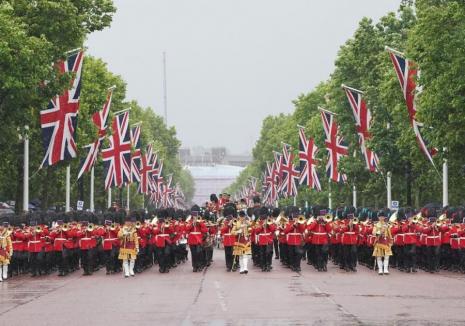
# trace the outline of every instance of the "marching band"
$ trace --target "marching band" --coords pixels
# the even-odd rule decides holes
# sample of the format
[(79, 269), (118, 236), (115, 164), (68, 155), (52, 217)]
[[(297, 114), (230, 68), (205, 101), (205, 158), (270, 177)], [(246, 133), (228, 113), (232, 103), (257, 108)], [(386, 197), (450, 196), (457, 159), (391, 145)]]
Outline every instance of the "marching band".
[(273, 255), (284, 266), (295, 272), (301, 272), (301, 262), (305, 261), (319, 272), (326, 272), (329, 259), (345, 272), (356, 272), (358, 264), (377, 270), (379, 275), (389, 275), (389, 265), (407, 273), (415, 273), (420, 268), (431, 273), (446, 270), (465, 272), (465, 224), (463, 220), (464, 210), (448, 207), (441, 209), (426, 207), (417, 212), (404, 208), (393, 212), (386, 209), (378, 211), (345, 207), (331, 211), (319, 206), (303, 209), (293, 206), (284, 209), (263, 207), (254, 201), (253, 207), (244, 207), (244, 203), (234, 203), (222, 196), (220, 200), (214, 195), (204, 208), (195, 205), (188, 211), (175, 210), (171, 208), (160, 209), (150, 216), (133, 212), (123, 220), (120, 214), (114, 215), (114, 220), (106, 218), (101, 224), (98, 220), (57, 220), (50, 223), (34, 220), (22, 224), (3, 222), (0, 226), (0, 281), (22, 274), (29, 274), (33, 277), (50, 274), (56, 270), (59, 276), (65, 276), (81, 268), (84, 275), (89, 275), (101, 268), (106, 268), (106, 274), (117, 274), (121, 272), (125, 278), (135, 275), (158, 263), (160, 273), (165, 273), (188, 260), (189, 248), (193, 272), (201, 272), (212, 264), (214, 248), (224, 247), (226, 272), (238, 272), (243, 275), (249, 274), (249, 262), (263, 272), (272, 272)]

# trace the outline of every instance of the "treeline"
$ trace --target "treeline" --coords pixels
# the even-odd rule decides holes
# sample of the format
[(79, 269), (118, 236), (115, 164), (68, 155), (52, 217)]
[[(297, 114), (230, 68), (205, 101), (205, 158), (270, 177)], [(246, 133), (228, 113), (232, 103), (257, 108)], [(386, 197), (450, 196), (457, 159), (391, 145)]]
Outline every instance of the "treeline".
[[(319, 150), (320, 165), (318, 169), (323, 191), (318, 192), (300, 187), (297, 201), (302, 206), (306, 200), (311, 204), (327, 204), (329, 184), (324, 170), (327, 154), (324, 143), (324, 133), (318, 106), (323, 107), (337, 114), (336, 120), (341, 126), (341, 132), (349, 146), (349, 155), (341, 160), (340, 169), (349, 177), (346, 184), (331, 184), (333, 206), (352, 204), (352, 185), (356, 185), (358, 189), (358, 204), (362, 206), (382, 207), (386, 205), (386, 172), (392, 171), (392, 200), (399, 200), (401, 205), (418, 207), (429, 202), (442, 202), (442, 164), (444, 159), (448, 159), (449, 171), (449, 201), (451, 205), (464, 204), (465, 181), (465, 5), (463, 1), (419, 0), (414, 1), (403, 1), (397, 13), (388, 13), (375, 24), (370, 18), (363, 18), (353, 36), (339, 50), (335, 64), (335, 69), (328, 80), (321, 82), (316, 88), (294, 100), (295, 109), (292, 114), (267, 117), (263, 122), (260, 137), (253, 150), (254, 161), (247, 167), (228, 191), (234, 194), (251, 176), (260, 177), (266, 166), (266, 161), (273, 162), (273, 150), (281, 151), (283, 141), (298, 149), (298, 124), (306, 127), (307, 136), (314, 137)], [(410, 123), (406, 105), (391, 61), (384, 46), (399, 50), (416, 63), (421, 73), (418, 78), (419, 92), (417, 96), (417, 119), (425, 124), (423, 134), (438, 151), (434, 158), (436, 168), (428, 161), (420, 150)], [(373, 117), (371, 129), (372, 137), (367, 145), (380, 156), (380, 173), (371, 173), (366, 169), (359, 145), (352, 112), (341, 84), (361, 90)], [(291, 201), (282, 199), (283, 203)]]
[[(54, 95), (62, 93), (69, 84), (71, 75), (59, 76), (53, 63), (66, 57), (66, 52), (81, 47), (89, 34), (109, 26), (116, 8), (111, 0), (1, 0), (0, 5), (0, 118), (2, 124), (0, 131), (0, 200), (14, 200), (21, 204), (22, 186), (23, 147), (19, 135), (25, 132), (24, 128), (27, 124), (30, 143), (30, 199), (39, 199), (43, 209), (64, 203), (66, 161), (38, 170), (44, 156), (39, 116), (40, 110), (46, 108), (49, 101)], [(71, 161), (72, 179), (76, 180), (80, 161), (87, 153), (82, 147), (94, 141), (98, 132), (91, 120), (91, 115), (102, 108), (109, 87), (115, 84), (111, 109), (112, 113), (130, 107), (130, 123), (142, 122), (141, 140), (143, 147), (152, 142), (160, 158), (164, 160), (164, 175), (173, 173), (173, 184), (179, 182), (188, 202), (193, 194), (193, 180), (190, 174), (183, 169), (178, 159), (178, 150), (180, 146), (174, 127), (168, 128), (161, 117), (155, 114), (151, 107), (143, 108), (135, 101), (126, 101), (126, 84), (122, 77), (109, 71), (105, 62), (100, 59), (86, 55), (83, 67), (81, 97), (77, 131), (78, 158)], [(95, 206), (102, 209), (106, 207), (106, 195), (104, 189), (103, 165), (99, 161), (95, 168)], [(85, 206), (88, 208), (89, 176), (84, 174), (83, 182), (72, 182), (71, 195), (71, 204), (75, 204), (80, 195), (84, 194)], [(136, 189), (133, 185), (131, 203), (131, 207), (138, 208), (142, 207), (142, 195), (136, 194)], [(112, 196), (118, 200), (118, 193)], [(109, 144), (105, 140), (104, 149)], [(109, 125), (112, 117), (110, 112)]]

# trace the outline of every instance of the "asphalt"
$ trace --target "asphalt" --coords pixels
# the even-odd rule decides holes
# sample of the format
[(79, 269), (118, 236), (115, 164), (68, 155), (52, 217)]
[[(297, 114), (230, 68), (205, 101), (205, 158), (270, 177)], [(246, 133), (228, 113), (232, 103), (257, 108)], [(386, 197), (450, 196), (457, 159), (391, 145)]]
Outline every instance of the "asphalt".
[(0, 325), (104, 325), (108, 326), (131, 325), (357, 325), (465, 325), (465, 275), (446, 272), (430, 274), (421, 271), (416, 274), (407, 274), (392, 270), (390, 276), (379, 276), (371, 270), (360, 266), (357, 273), (347, 273), (330, 264), (327, 272), (318, 272), (303, 262), (301, 273), (296, 273), (284, 268), (275, 260), (272, 272), (265, 273), (251, 267), (248, 275), (225, 272), (223, 250), (215, 250), (213, 265), (200, 273), (193, 273), (189, 262), (166, 274), (159, 274), (156, 267), (125, 280), (120, 274), (107, 276), (102, 269), (91, 276), (82, 276), (80, 271), (62, 279), (55, 275), (33, 278), (26, 276), (16, 277), (0, 284)]

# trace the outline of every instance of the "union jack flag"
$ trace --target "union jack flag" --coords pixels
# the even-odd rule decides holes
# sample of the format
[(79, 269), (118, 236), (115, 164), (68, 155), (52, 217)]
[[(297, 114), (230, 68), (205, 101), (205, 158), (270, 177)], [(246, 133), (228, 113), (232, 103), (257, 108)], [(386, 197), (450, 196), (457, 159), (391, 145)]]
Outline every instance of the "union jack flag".
[(129, 112), (127, 111), (114, 117), (112, 124), (112, 130), (113, 134), (109, 137), (110, 146), (107, 148), (102, 150), (102, 156), (106, 174), (105, 181), (105, 190), (107, 190), (111, 187), (120, 187), (130, 181), (131, 167), (131, 143), (129, 129)]
[(108, 91), (107, 97), (102, 109), (92, 115), (92, 120), (94, 124), (98, 130), (97, 140), (89, 145), (85, 146), (88, 150), (86, 157), (83, 161), (77, 178), (79, 179), (83, 173), (89, 172), (93, 166), (94, 166), (100, 151), (101, 145), (106, 135), (107, 122), (110, 110), (113, 88)]
[(277, 187), (276, 178), (277, 178), (276, 174), (277, 172), (275, 168), (275, 163), (269, 164), (271, 163), (267, 162), (267, 170), (265, 174), (265, 179), (266, 187), (265, 198), (268, 199), (269, 203), (271, 204), (275, 202), (277, 198)]
[(347, 180), (347, 176), (339, 172), (338, 164), (341, 157), (348, 155), (348, 146), (344, 142), (343, 137), (339, 135), (339, 127), (335, 121), (333, 113), (329, 111), (319, 108), (321, 114), (325, 136), (326, 140), (325, 141), (326, 148), (328, 152), (328, 161), (326, 167), (327, 174), (330, 179), (336, 182), (344, 182)]
[(294, 156), (292, 150), (288, 150), (285, 144), (283, 152), (283, 157), (281, 169), (282, 169), (283, 177), (280, 190), (283, 195), (287, 197), (297, 196), (297, 185), (299, 180), (300, 174), (298, 170), (294, 167), (293, 160)]
[(357, 132), (359, 137), (359, 142), (361, 149), (363, 156), (364, 154), (367, 169), (371, 172), (377, 172), (379, 167), (379, 160), (377, 154), (367, 148), (366, 141), (371, 138), (371, 134), (369, 130), (371, 123), (371, 113), (362, 97), (362, 92), (352, 88), (343, 85), (343, 90), (344, 89), (353, 113), (355, 119)]
[(316, 159), (316, 156), (318, 152), (318, 148), (314, 142), (314, 138), (307, 139), (305, 135), (304, 127), (299, 127), (299, 151), (300, 173), (300, 177), (299, 184), (307, 185), (311, 189), (316, 189), (317, 191), (321, 191), (321, 186), (317, 172), (316, 167), (318, 163)]
[(70, 89), (66, 90), (62, 95), (58, 95), (49, 102), (47, 109), (40, 111), (40, 117), (45, 155), (40, 167), (53, 165), (60, 161), (71, 159), (77, 157), (77, 149), (75, 140), (75, 136), (77, 124), (77, 117), (79, 109), (79, 104), (81, 85), (81, 76), (84, 53), (81, 51), (71, 55), (64, 61), (60, 61), (57, 65), (60, 73), (75, 73), (71, 82)]
[(131, 157), (131, 175), (130, 182), (141, 182), (141, 173), (140, 169), (142, 169), (141, 156), (142, 158), (141, 149), (141, 143), (140, 138), (141, 126), (137, 125), (131, 129), (130, 133), (131, 143), (133, 150)]
[(424, 125), (416, 120), (416, 111), (417, 113), (415, 102), (416, 84), (415, 79), (417, 75), (417, 70), (415, 67), (414, 63), (406, 59), (403, 54), (395, 50), (386, 47), (394, 66), (403, 94), (407, 106), (410, 122), (415, 134), (420, 149), (430, 162), (435, 166), (433, 159), (433, 156), (437, 153), (437, 149), (434, 148), (428, 149), (428, 144), (421, 135), (421, 131)]
[(140, 176), (139, 193), (144, 194), (148, 194), (149, 192), (149, 184), (151, 180), (152, 176), (152, 174), (157, 172), (157, 171), (153, 166), (151, 160), (151, 152), (148, 148), (145, 154), (141, 156), (140, 172)]
[(172, 175), (169, 175), (167, 181), (163, 186), (161, 193), (162, 197), (162, 206), (165, 207), (173, 207), (174, 205), (173, 200), (174, 190), (171, 186), (172, 180)]

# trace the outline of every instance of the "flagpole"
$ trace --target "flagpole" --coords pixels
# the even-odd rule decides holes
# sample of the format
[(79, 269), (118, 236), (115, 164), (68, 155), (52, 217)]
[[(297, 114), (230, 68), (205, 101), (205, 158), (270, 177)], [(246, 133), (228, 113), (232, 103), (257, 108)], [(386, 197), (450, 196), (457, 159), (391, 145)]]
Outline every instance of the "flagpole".
[(89, 207), (91, 212), (93, 212), (95, 211), (94, 206), (94, 168), (92, 165), (91, 172), (90, 189), (90, 207)]
[(388, 171), (387, 174), (387, 206), (390, 210), (392, 207), (391, 208), (392, 199), (392, 195), (391, 190), (392, 192), (391, 185), (391, 179), (392, 175), (391, 171)]
[(110, 187), (107, 192), (107, 208), (110, 208), (111, 206), (112, 197), (112, 193), (111, 193), (112, 191)]
[(23, 212), (28, 212), (29, 208), (29, 153), (29, 143), (28, 132), (29, 128), (27, 124), (24, 127), (23, 141), (24, 139), (23, 168)]
[(128, 213), (130, 210), (130, 185), (128, 182), (127, 187), (127, 203), (126, 208)]
[(297, 200), (295, 195), (293, 198), (293, 205), (296, 206), (297, 206)]
[[(444, 207), (449, 205), (448, 200), (448, 160), (445, 158), (444, 157), (443, 164), (443, 207)], [(443, 149), (444, 153), (448, 152), (447, 151), (447, 149), (445, 146)]]
[(70, 172), (70, 164), (68, 164), (66, 168), (66, 197), (65, 208), (65, 212), (69, 212), (70, 210)]
[[(391, 209), (392, 199), (392, 195), (391, 190), (392, 192), (391, 183), (391, 179), (392, 175), (391, 171), (388, 171), (387, 174), (386, 184), (387, 188), (387, 206), (390, 210)], [(391, 126), (392, 125), (388, 122), (386, 126), (387, 129), (389, 130)], [(385, 47), (386, 51), (388, 48), (389, 47)]]
[(328, 181), (329, 185), (328, 200), (328, 208), (331, 209), (332, 209), (332, 200), (331, 185), (331, 180), (329, 179)]

